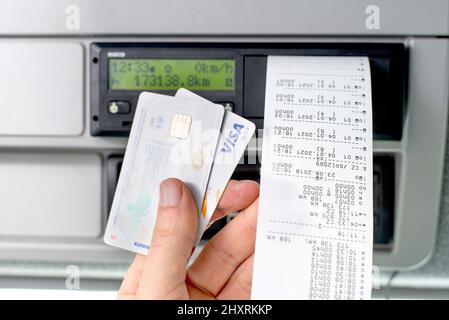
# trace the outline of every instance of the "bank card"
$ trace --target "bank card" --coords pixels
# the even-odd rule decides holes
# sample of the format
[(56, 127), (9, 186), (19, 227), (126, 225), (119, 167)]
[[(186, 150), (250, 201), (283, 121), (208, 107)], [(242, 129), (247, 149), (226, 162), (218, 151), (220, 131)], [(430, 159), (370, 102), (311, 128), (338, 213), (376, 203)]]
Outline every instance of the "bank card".
[[(210, 220), (216, 208), (224, 190), (243, 155), (246, 148), (255, 131), (255, 125), (250, 121), (230, 111), (225, 111), (223, 122), (214, 159), (204, 200), (199, 214), (197, 231), (195, 243), (198, 244), (209, 225)], [(211, 106), (215, 104), (185, 89), (182, 88), (177, 91), (175, 97), (202, 101)]]
[(201, 207), (205, 193), (224, 115), (224, 108), (220, 105), (207, 103), (193, 99), (184, 99), (147, 92), (143, 92), (139, 98), (127, 146), (121, 171), (114, 197), (104, 239), (107, 244), (145, 255), (149, 249), (153, 228), (157, 214), (159, 194), (159, 184), (166, 178), (175, 177), (185, 182), (191, 191), (197, 206)]

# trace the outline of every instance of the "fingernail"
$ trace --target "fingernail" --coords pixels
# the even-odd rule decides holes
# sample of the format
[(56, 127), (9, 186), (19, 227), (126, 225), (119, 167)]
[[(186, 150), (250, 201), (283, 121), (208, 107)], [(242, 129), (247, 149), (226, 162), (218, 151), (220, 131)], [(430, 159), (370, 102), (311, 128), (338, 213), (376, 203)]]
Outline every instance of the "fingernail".
[(235, 181), (235, 183), (233, 185), (233, 191), (238, 193), (240, 189), (240, 187), (241, 181)]
[(168, 179), (161, 182), (160, 187), (160, 191), (159, 206), (165, 207), (174, 206), (178, 206), (181, 200), (182, 194), (182, 185), (176, 180), (172, 179)]

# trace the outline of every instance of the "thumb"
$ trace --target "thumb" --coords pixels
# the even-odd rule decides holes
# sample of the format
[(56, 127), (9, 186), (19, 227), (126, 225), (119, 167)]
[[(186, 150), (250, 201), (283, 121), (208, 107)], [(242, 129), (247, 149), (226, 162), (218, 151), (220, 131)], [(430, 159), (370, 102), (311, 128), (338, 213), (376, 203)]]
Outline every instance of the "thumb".
[(159, 207), (156, 222), (154, 228), (149, 252), (146, 259), (137, 294), (138, 298), (158, 299), (187, 298), (187, 290), (185, 285), (186, 271), (188, 261), (192, 252), (197, 222), (197, 209), (190, 191), (186, 185), (181, 181), (174, 178), (170, 178), (161, 183), (160, 188)]

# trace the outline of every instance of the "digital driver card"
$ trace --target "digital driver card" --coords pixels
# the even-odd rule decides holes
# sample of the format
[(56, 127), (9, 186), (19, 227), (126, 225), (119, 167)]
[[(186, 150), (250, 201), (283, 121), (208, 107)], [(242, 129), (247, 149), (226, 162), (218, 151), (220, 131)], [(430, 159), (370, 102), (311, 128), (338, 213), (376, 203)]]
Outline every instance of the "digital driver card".
[(183, 99), (151, 93), (143, 92), (139, 99), (125, 155), (104, 238), (105, 243), (141, 254), (147, 254), (157, 213), (160, 181), (174, 176), (187, 184), (191, 191), (197, 206), (201, 206), (204, 197), (224, 115), (224, 106), (191, 99)]

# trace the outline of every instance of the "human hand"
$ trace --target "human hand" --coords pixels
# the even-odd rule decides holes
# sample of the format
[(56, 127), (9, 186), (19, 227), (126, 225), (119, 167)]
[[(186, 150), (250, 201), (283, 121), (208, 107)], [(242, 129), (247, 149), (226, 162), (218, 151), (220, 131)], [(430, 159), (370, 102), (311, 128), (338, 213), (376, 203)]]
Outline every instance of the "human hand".
[(178, 179), (171, 178), (161, 182), (158, 214), (154, 229), (149, 252), (147, 256), (137, 254), (125, 276), (118, 294), (119, 299), (250, 299), (258, 206), (259, 185), (252, 181), (230, 181), (213, 215), (212, 222), (230, 213), (241, 211), (238, 215), (212, 238), (205, 246), (198, 257), (188, 269), (187, 267), (192, 251), (197, 224), (197, 209), (190, 191), (186, 185)]

